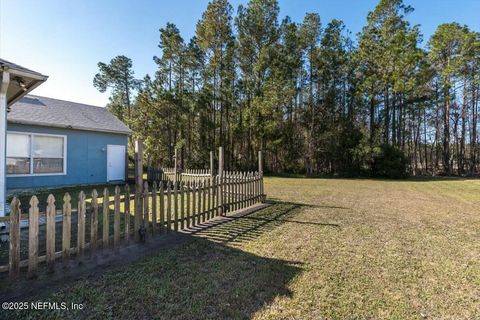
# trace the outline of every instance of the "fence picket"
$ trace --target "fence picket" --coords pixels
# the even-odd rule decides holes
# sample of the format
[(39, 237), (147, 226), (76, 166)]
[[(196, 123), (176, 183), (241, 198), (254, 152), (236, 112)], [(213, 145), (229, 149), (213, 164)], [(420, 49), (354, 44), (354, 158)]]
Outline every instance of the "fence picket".
[(71, 197), (68, 192), (64, 194), (63, 202), (64, 200), (62, 215), (63, 213), (62, 230), (62, 255), (64, 264), (67, 263), (70, 255), (71, 239)]
[(180, 221), (181, 221), (180, 225), (180, 229), (182, 229), (182, 231), (185, 227), (185, 223), (184, 218), (185, 220), (185, 215), (184, 208), (185, 210), (184, 197), (184, 181), (181, 181), (180, 184)]
[(260, 175), (260, 194), (261, 202), (264, 202), (264, 192), (263, 177), (263, 173), (261, 170)]
[(157, 183), (155, 180), (152, 185), (151, 197), (152, 205), (151, 203), (152, 210), (151, 208), (152, 216), (152, 234), (155, 235), (158, 231), (157, 211)]
[(114, 208), (114, 248), (117, 249), (120, 243), (120, 188), (118, 185), (115, 187)]
[(17, 197), (14, 197), (10, 204), (11, 210), (10, 216), (9, 253), (9, 276), (13, 279), (19, 276), (20, 269), (20, 220), (21, 214), (20, 207), (21, 203)]
[(171, 191), (170, 184), (167, 184), (167, 211), (166, 209), (167, 218), (166, 216), (167, 222), (167, 232), (170, 232), (171, 230)]
[(108, 248), (109, 244), (109, 193), (108, 188), (104, 188), (103, 197), (102, 210), (103, 208), (103, 221), (102, 244), (102, 248)]
[(98, 240), (98, 193), (95, 188), (94, 190), (93, 188), (91, 195), (92, 197), (91, 206), (92, 210), (91, 217), (90, 243), (91, 254), (92, 256), (96, 253)]
[(53, 272), (54, 268), (55, 252), (55, 217), (56, 213), (55, 202), (55, 198), (51, 193), (47, 199), (47, 203), (46, 216), (47, 220), (46, 233), (46, 262), (49, 272)]
[(77, 238), (77, 249), (78, 247), (77, 257), (81, 259), (83, 256), (85, 245), (85, 226), (86, 212), (85, 193), (81, 190), (79, 194), (78, 204), (77, 215), (78, 213)]
[(234, 172), (231, 172), (230, 179), (231, 188), (230, 186), (231, 193), (230, 196), (230, 211), (235, 211), (235, 199), (236, 195), (235, 190), (235, 179)]
[(247, 177), (245, 172), (243, 172), (242, 175), (242, 182), (243, 186), (242, 193), (243, 197), (242, 204), (242, 208), (245, 208), (247, 199), (246, 193), (247, 195)]
[(224, 173), (225, 185), (224, 190), (225, 194), (224, 199), (224, 213), (226, 214), (228, 211), (230, 199), (230, 180), (228, 171), (225, 171)]
[(249, 207), (252, 203), (252, 199), (251, 195), (252, 189), (252, 183), (251, 185), (252, 179), (252, 175), (250, 171), (248, 173), (248, 205)]
[(186, 188), (186, 227), (189, 228), (190, 228), (190, 206), (190, 181), (187, 181)]
[(216, 178), (214, 174), (213, 176), (213, 171), (212, 169), (210, 178), (212, 182), (212, 194), (211, 203), (212, 213), (212, 217), (215, 217), (216, 215), (216, 209), (215, 200), (216, 196), (215, 192), (216, 184)]
[(252, 187), (251, 191), (252, 205), (255, 204), (256, 200), (256, 172), (253, 171), (252, 174)]
[(216, 185), (215, 196), (216, 194), (215, 203), (215, 215), (218, 216), (220, 215), (220, 207), (219, 209), (220, 201), (220, 184), (219, 175), (216, 175), (215, 180), (216, 178)]
[(194, 181), (192, 181), (192, 214), (191, 216), (192, 226), (195, 226), (196, 224), (196, 219), (195, 221), (196, 213), (196, 182)]
[(255, 172), (255, 176), (254, 189), (254, 199), (255, 197), (254, 203), (257, 203), (258, 201), (258, 172)]
[(175, 180), (173, 188), (174, 188), (174, 228), (175, 231), (178, 231), (179, 218), (178, 213), (178, 180)]
[(253, 192), (252, 190), (253, 194), (252, 195), (253, 199), (253, 203), (254, 205), (257, 201), (257, 172), (254, 172), (253, 175)]
[(143, 190), (143, 194), (142, 199), (143, 197), (143, 225), (145, 229), (147, 235), (149, 231), (149, 220), (150, 222), (149, 213), (149, 186), (147, 181), (144, 182)]
[(129, 245), (130, 239), (130, 193), (130, 189), (128, 184), (126, 184), (124, 189), (125, 191), (124, 215), (125, 217), (124, 222), (125, 220), (124, 232), (125, 236), (124, 234), (125, 243)]
[(142, 214), (143, 216), (142, 207), (143, 207), (142, 202), (141, 189), (142, 185), (137, 182), (135, 185), (134, 207), (134, 237), (135, 241), (139, 241), (139, 229), (142, 223)]
[(211, 183), (210, 179), (206, 179), (207, 185), (207, 191), (208, 189), (207, 196), (207, 200), (206, 204), (207, 210), (207, 220), (209, 220), (212, 218), (211, 215), (211, 193), (212, 195), (211, 188)]
[(205, 179), (203, 179), (202, 184), (202, 222), (205, 222), (207, 217), (206, 216), (207, 211), (206, 200), (206, 195), (208, 186), (207, 185)]
[(38, 267), (38, 247), (39, 239), (38, 241), (39, 229), (39, 211), (38, 204), (39, 202), (37, 196), (32, 196), (30, 200), (29, 217), (29, 246), (28, 269), (28, 278), (32, 278), (36, 276), (36, 274)]
[(198, 183), (198, 194), (197, 201), (198, 199), (197, 208), (197, 224), (201, 224), (202, 208), (202, 185), (200, 181)]
[(234, 211), (238, 209), (238, 177), (236, 172), (234, 172), (232, 173), (233, 187), (233, 209)]
[(160, 208), (159, 206), (160, 212), (160, 231), (161, 233), (165, 232), (165, 215), (164, 196), (164, 191), (163, 182), (160, 182), (160, 191), (159, 195), (160, 199)]

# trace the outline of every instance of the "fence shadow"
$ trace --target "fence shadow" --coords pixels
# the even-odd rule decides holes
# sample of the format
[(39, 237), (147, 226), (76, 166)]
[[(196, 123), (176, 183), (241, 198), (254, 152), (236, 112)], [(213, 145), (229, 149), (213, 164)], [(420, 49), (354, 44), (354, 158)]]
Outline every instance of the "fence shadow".
[[(134, 307), (134, 313), (141, 318), (192, 319), (239, 319), (252, 318), (255, 313), (281, 296), (291, 296), (291, 292), (288, 286), (294, 277), (302, 271), (301, 263), (263, 257), (205, 239), (197, 237), (194, 241), (176, 252), (163, 258), (159, 257), (148, 261), (145, 267), (149, 270), (150, 274), (141, 273), (138, 280), (148, 287), (142, 293), (142, 297)], [(154, 294), (150, 294), (150, 289), (157, 291), (165, 290), (161, 298)], [(119, 316), (124, 315), (123, 310), (119, 310)], [(111, 288), (112, 295), (116, 290)]]
[[(320, 222), (302, 221), (294, 218), (297, 213), (307, 208), (317, 208), (318, 206), (289, 202), (273, 202), (271, 206), (267, 208), (252, 214), (236, 216), (231, 216), (211, 221), (191, 230), (191, 234), (203, 238), (224, 244), (233, 243), (239, 244), (240, 243), (253, 240), (263, 234), (283, 224), (288, 223), (340, 228), (340, 225)], [(349, 208), (343, 208), (341, 209), (349, 210)], [(321, 208), (331, 208), (322, 206)]]

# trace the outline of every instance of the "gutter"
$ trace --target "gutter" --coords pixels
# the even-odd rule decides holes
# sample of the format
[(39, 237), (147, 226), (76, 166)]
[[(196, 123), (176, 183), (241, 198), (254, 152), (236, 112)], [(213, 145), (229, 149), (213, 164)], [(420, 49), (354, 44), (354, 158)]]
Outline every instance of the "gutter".
[(9, 118), (8, 123), (26, 125), (30, 125), (43, 127), (56, 128), (75, 130), (95, 132), (111, 133), (115, 134), (130, 135), (132, 134), (132, 130), (126, 131), (110, 130), (106, 129), (94, 128), (82, 127), (67, 125), (60, 125), (53, 123), (51, 123), (36, 121), (20, 120), (10, 119)]

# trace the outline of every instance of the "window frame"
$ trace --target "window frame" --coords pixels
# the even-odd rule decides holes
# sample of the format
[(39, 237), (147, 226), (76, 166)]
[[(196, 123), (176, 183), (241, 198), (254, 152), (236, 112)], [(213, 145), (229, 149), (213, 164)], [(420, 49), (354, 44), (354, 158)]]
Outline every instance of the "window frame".
[[(67, 175), (67, 135), (52, 134), (31, 132), (15, 131), (7, 131), (7, 137), (9, 133), (10, 134), (19, 134), (28, 135), (30, 139), (30, 153), (29, 157), (30, 161), (30, 173), (20, 174), (6, 174), (6, 177), (20, 177), (43, 176), (52, 176)], [(35, 136), (59, 137), (63, 139), (63, 172), (53, 173), (33, 173), (34, 167), (34, 162), (35, 156), (34, 158), (33, 153), (34, 145), (33, 140)], [(6, 159), (8, 156), (6, 153)]]

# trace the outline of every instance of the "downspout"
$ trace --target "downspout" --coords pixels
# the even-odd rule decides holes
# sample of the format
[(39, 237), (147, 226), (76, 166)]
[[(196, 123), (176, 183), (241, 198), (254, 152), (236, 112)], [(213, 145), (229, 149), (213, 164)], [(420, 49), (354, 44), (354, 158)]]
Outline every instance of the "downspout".
[[(6, 206), (6, 142), (7, 120), (6, 122), (7, 114), (7, 91), (10, 81), (10, 75), (9, 71), (4, 69), (2, 72), (2, 80), (0, 86), (0, 217), (5, 216)], [(4, 228), (4, 225), (0, 223), (0, 228)]]

